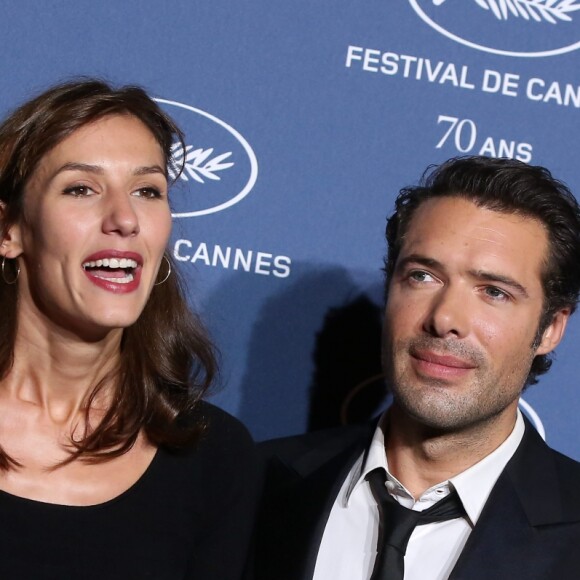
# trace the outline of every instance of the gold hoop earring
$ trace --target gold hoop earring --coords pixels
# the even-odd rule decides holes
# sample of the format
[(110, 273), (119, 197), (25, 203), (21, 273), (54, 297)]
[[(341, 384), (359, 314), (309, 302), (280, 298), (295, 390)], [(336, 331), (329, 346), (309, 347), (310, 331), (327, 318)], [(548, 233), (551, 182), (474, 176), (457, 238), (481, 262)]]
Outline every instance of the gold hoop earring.
[(169, 260), (165, 254), (163, 258), (167, 263), (168, 270), (167, 273), (164, 278), (160, 281), (155, 283), (154, 285), (157, 286), (161, 285), (167, 281), (167, 280), (170, 276), (172, 272), (171, 264)]
[(11, 281), (6, 278), (5, 266), (6, 262), (6, 256), (3, 256), (0, 268), (1, 268), (1, 272), (2, 278), (7, 285), (12, 285), (16, 283), (19, 277), (20, 273), (20, 266), (16, 260), (16, 258), (14, 261), (16, 265), (16, 275)]

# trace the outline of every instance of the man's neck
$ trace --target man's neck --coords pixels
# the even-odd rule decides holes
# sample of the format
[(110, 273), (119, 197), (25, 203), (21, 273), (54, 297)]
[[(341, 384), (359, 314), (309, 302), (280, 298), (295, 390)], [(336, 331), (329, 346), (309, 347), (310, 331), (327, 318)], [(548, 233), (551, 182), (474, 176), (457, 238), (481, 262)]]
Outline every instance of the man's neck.
[(476, 464), (500, 446), (511, 433), (515, 424), (517, 406), (511, 411), (464, 429), (453, 431), (441, 431), (420, 424), (395, 406), (389, 412), (385, 428), (385, 446), (388, 462), (389, 470), (411, 493), (416, 500), (428, 489), (455, 476)]

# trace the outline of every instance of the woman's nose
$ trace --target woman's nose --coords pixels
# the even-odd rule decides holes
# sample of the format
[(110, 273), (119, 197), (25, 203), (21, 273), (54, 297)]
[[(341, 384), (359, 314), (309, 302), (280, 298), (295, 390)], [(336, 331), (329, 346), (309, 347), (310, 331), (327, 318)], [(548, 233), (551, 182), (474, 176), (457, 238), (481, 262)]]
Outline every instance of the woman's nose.
[(134, 207), (134, 201), (129, 194), (118, 192), (112, 192), (103, 200), (104, 206), (103, 231), (109, 234), (116, 233), (122, 236), (130, 236), (139, 233), (139, 223), (138, 216)]

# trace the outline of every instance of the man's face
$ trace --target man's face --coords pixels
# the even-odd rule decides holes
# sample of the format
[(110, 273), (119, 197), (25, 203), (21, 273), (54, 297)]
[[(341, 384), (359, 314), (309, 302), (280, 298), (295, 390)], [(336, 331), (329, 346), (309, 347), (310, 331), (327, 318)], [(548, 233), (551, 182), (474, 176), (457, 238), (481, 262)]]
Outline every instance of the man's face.
[(547, 234), (542, 224), (534, 219), (483, 209), (464, 199), (446, 197), (426, 201), (417, 210), (406, 233), (390, 284), (386, 308), (383, 354), (385, 368), (397, 408), (424, 425), (448, 431), (459, 431), (496, 417), (514, 418), (519, 397), (529, 372), (534, 356), (551, 351), (559, 343), (569, 313), (559, 312), (534, 346), (543, 305), (541, 271), (548, 252)]

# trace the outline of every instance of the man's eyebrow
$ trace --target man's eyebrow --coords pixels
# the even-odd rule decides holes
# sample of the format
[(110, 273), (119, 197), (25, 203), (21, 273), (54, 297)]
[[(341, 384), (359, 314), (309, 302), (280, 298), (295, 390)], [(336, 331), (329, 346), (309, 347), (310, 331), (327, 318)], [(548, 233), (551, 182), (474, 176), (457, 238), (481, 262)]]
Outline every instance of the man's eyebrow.
[[(529, 298), (529, 294), (526, 288), (516, 280), (506, 275), (482, 270), (469, 270), (469, 275), (479, 280), (490, 282), (500, 283), (512, 289), (525, 298)], [(396, 271), (400, 271), (412, 264), (445, 271), (445, 266), (437, 260), (420, 254), (410, 254), (399, 261), (396, 266)]]
[(468, 273), (476, 278), (484, 281), (500, 283), (511, 288), (527, 299), (529, 295), (525, 287), (520, 283), (514, 279), (508, 276), (497, 273), (483, 271), (481, 270), (472, 270)]
[(439, 269), (444, 269), (443, 264), (437, 260), (420, 254), (410, 254), (397, 262), (395, 270), (399, 270), (406, 267), (410, 264), (414, 264), (421, 265), (427, 267)]

